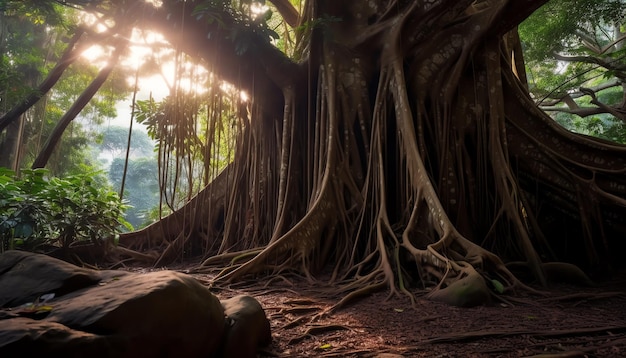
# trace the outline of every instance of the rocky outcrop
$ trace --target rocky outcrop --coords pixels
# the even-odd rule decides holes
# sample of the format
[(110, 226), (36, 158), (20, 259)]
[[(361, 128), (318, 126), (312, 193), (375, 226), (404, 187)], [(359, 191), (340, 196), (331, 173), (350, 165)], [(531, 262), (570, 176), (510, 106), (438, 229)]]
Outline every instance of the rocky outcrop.
[[(269, 324), (259, 303), (252, 296), (239, 299), (238, 304), (227, 304), (227, 311), (233, 318), (227, 317), (219, 299), (195, 279), (187, 275), (172, 271), (162, 271), (140, 274), (109, 270), (98, 271), (81, 268), (47, 256), (17, 251), (9, 251), (0, 255), (0, 356), (91, 357), (229, 357), (225, 342), (232, 341), (231, 336), (242, 338), (254, 358), (259, 343), (270, 343)], [(253, 343), (250, 337), (259, 337)], [(241, 328), (243, 324), (252, 328)], [(241, 337), (241, 331), (248, 332)]]

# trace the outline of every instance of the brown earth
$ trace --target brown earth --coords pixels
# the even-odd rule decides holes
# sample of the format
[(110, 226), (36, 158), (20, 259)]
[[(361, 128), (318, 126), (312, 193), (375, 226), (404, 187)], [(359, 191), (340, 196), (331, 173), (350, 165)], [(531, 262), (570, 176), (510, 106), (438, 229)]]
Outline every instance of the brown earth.
[[(471, 308), (460, 308), (424, 299), (425, 292), (415, 291), (416, 299), (413, 305), (408, 297), (389, 296), (388, 292), (380, 292), (370, 295), (332, 313), (325, 312), (343, 297), (326, 288), (310, 284), (304, 279), (275, 280), (268, 284), (256, 281), (224, 287), (212, 287), (212, 291), (221, 299), (244, 293), (254, 296), (261, 302), (271, 323), (273, 342), (261, 352), (260, 357), (513, 357), (626, 357), (626, 271), (614, 278), (592, 288), (567, 285), (551, 286), (542, 296), (521, 292), (514, 296), (506, 296), (507, 302), (496, 302), (491, 305)], [(199, 280), (209, 286), (211, 275), (193, 274)], [(186, 272), (185, 267), (179, 266), (168, 268)], [(143, 268), (126, 268), (132, 271), (148, 271)]]

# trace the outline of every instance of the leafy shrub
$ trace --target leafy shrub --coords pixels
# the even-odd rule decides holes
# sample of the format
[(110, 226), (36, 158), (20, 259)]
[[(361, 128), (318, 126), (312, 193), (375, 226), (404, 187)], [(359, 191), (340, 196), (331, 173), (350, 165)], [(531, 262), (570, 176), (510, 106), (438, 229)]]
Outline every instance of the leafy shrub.
[(19, 248), (33, 250), (42, 245), (46, 244), (66, 249), (76, 242), (87, 241), (100, 245), (105, 240), (116, 236), (124, 226), (131, 231), (132, 227), (123, 218), (124, 212), (128, 206), (122, 203), (116, 193), (106, 188), (94, 186), (91, 174), (72, 175), (64, 179), (47, 177), (48, 171), (44, 169), (23, 170), (19, 179), (14, 172), (5, 168), (0, 168), (0, 238), (3, 244), (1, 249)]

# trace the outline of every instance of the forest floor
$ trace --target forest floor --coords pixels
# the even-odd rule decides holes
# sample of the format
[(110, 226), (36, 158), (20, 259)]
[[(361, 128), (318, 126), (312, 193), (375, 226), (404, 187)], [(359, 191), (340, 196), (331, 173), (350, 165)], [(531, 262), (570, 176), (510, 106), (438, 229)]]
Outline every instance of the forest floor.
[[(546, 290), (542, 296), (521, 292), (507, 298), (507, 302), (495, 302), (491, 305), (468, 308), (461, 308), (427, 300), (423, 292), (415, 291), (416, 299), (413, 305), (407, 296), (389, 296), (389, 292), (380, 292), (369, 295), (331, 313), (325, 312), (344, 297), (328, 288), (312, 285), (303, 279), (275, 280), (267, 285), (263, 282), (245, 282), (227, 287), (212, 287), (212, 291), (222, 300), (238, 294), (247, 294), (254, 297), (262, 304), (271, 323), (273, 342), (262, 351), (261, 357), (522, 357), (626, 357), (626, 271), (616, 277), (591, 288), (568, 285), (555, 285)], [(192, 274), (202, 282), (208, 284), (212, 275)], [(179, 266), (169, 268), (183, 272), (188, 271)]]

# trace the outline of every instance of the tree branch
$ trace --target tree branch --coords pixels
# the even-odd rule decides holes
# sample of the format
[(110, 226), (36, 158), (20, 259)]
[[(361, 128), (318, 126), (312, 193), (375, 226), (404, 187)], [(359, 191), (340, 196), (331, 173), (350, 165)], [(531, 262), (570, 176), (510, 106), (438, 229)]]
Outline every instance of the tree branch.
[(39, 168), (43, 168), (47, 163), (56, 145), (67, 127), (84, 108), (106, 80), (118, 62), (119, 58), (126, 49), (130, 32), (129, 30), (126, 34), (122, 34), (117, 40), (116, 47), (107, 64), (98, 74), (86, 89), (81, 94), (71, 107), (63, 116), (59, 121), (52, 132), (32, 165), (32, 169)]
[(287, 0), (269, 0), (276, 8), (279, 13), (283, 18), (286, 23), (293, 28), (299, 25), (300, 15), (293, 5)]
[[(570, 97), (570, 98), (574, 99), (579, 98), (586, 95), (580, 92), (576, 92), (574, 93), (569, 93), (564, 97), (549, 99), (551, 100), (543, 100), (538, 104), (542, 106), (549, 107), (557, 105), (557, 104), (565, 101), (565, 97)], [(610, 88), (617, 86), (622, 86), (622, 81), (615, 79), (602, 83), (596, 86), (588, 87), (595, 92), (598, 92)]]
[[(623, 118), (626, 114), (623, 110), (623, 108), (615, 108), (603, 105), (612, 109), (610, 111), (605, 108), (597, 107), (589, 107), (569, 108), (553, 106), (540, 106), (539, 108), (544, 111), (549, 112), (556, 112), (567, 113), (577, 115), (581, 117), (586, 117), (599, 114), (611, 114), (622, 121), (626, 122)], [(616, 116), (613, 112), (620, 113), (620, 116)]]
[(190, 56), (200, 58), (210, 65), (209, 69), (227, 81), (246, 91), (256, 98), (258, 102), (267, 103), (271, 106), (280, 108), (281, 114), (283, 99), (282, 90), (293, 85), (305, 74), (303, 67), (293, 62), (275, 47), (259, 29), (251, 24), (242, 23), (222, 9), (209, 9), (211, 16), (192, 15), (199, 1), (191, 0), (183, 4), (175, 0), (165, 0), (162, 6), (157, 8), (150, 5), (143, 7), (135, 7), (136, 11), (127, 15), (144, 19), (139, 26), (151, 28), (162, 33), (170, 43)]
[(590, 96), (592, 99), (590, 103), (595, 105), (616, 117), (626, 123), (626, 114), (623, 110), (621, 111), (607, 105), (603, 103), (598, 100), (595, 93), (592, 89), (588, 88), (581, 87), (580, 90), (583, 94)]
[(39, 86), (36, 91), (33, 91), (29, 96), (19, 103), (8, 112), (0, 117), (0, 133), (9, 125), (40, 100), (56, 83), (64, 72), (80, 55), (83, 49), (92, 44), (91, 42), (86, 43), (84, 42), (75, 48), (76, 44), (85, 31), (83, 28), (78, 28), (68, 45), (64, 53), (55, 66), (50, 72), (47, 77)]
[(585, 63), (596, 64), (609, 70), (622, 71), (626, 68), (618, 62), (624, 58), (613, 59), (606, 61), (602, 58), (591, 56), (568, 56), (556, 53), (554, 53), (555, 59), (568, 62), (580, 62)]

